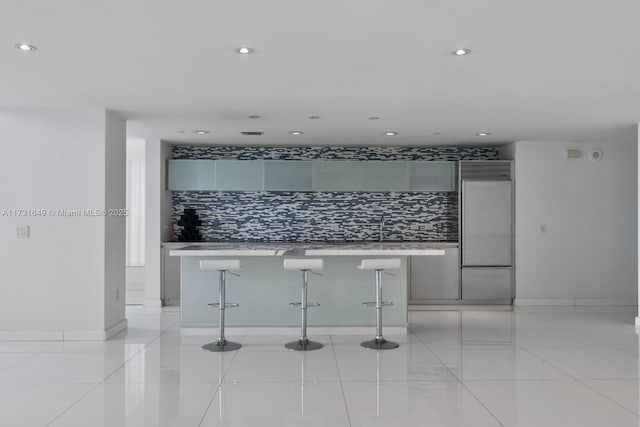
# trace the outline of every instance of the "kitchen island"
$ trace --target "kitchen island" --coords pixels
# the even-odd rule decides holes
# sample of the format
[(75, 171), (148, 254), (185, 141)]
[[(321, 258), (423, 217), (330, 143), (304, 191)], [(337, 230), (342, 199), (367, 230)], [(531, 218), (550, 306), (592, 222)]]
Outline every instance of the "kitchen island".
[(375, 300), (374, 274), (370, 271), (362, 271), (356, 268), (363, 258), (393, 257), (402, 259), (401, 268), (383, 276), (383, 299), (395, 304), (384, 309), (383, 321), (389, 333), (407, 333), (407, 256), (442, 256), (445, 250), (434, 243), (404, 242), (366, 242), (337, 244), (276, 243), (216, 243), (192, 245), (170, 251), (170, 255), (181, 257), (181, 326), (187, 328), (204, 328), (217, 326), (217, 311), (207, 307), (208, 303), (217, 301), (218, 289), (218, 273), (211, 271), (203, 271), (198, 267), (201, 259), (240, 259), (242, 266), (239, 276), (227, 275), (227, 301), (241, 304), (238, 308), (228, 309), (226, 323), (231, 333), (289, 333), (297, 329), (299, 324), (299, 310), (289, 307), (289, 302), (299, 301), (301, 273), (283, 270), (283, 258), (324, 258), (324, 268), (319, 275), (309, 275), (309, 301), (320, 303), (319, 307), (310, 309), (308, 313), (311, 333), (368, 333), (375, 324), (375, 312), (361, 303)]

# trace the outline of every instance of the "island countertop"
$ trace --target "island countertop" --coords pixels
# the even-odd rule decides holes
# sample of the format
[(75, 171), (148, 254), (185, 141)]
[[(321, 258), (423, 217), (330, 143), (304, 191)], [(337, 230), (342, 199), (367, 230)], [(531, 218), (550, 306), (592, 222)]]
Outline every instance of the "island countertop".
[(171, 256), (316, 256), (394, 256), (444, 255), (444, 247), (456, 247), (458, 243), (430, 242), (372, 242), (350, 243), (237, 243), (202, 243), (194, 244), (186, 242), (181, 242), (175, 246), (184, 246), (173, 249), (169, 246), (175, 243), (164, 244), (169, 247)]

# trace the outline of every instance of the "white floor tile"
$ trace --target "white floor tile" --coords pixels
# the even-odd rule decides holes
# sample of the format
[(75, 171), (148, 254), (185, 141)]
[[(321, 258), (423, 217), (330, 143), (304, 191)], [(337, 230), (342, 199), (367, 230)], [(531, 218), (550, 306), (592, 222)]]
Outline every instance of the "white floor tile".
[(134, 427), (158, 427), (162, 426), (181, 427), (198, 427), (207, 409), (217, 390), (217, 386), (185, 384), (105, 384), (99, 386), (50, 425), (54, 427), (79, 427), (84, 426), (101, 427), (129, 426)]
[(613, 349), (593, 349), (587, 350), (562, 349), (558, 350), (530, 350), (537, 356), (567, 373), (571, 376), (578, 379), (635, 379), (639, 378), (640, 367), (638, 358), (619, 350)]
[(4, 426), (37, 427), (45, 426), (88, 393), (96, 385), (90, 384), (0, 384), (0, 425)]
[(130, 360), (106, 380), (107, 383), (186, 384), (217, 384), (229, 367), (237, 353), (233, 352), (216, 353), (203, 350), (200, 345), (177, 345), (170, 347), (151, 346)]
[(640, 381), (636, 380), (583, 380), (582, 382), (615, 402), (636, 414), (640, 415)]
[[(417, 341), (409, 343), (403, 342), (398, 348), (389, 350), (372, 350), (356, 344), (345, 345), (341, 344), (334, 345), (341, 381), (346, 382), (389, 381), (424, 381), (428, 380), (455, 381), (455, 377), (451, 373), (434, 355), (429, 349)], [(361, 341), (365, 337), (359, 337), (357, 342)]]
[(17, 365), (22, 362), (36, 355), (36, 353), (0, 353), (0, 373), (12, 367)]
[(345, 426), (496, 426), (533, 427), (574, 426), (623, 427), (640, 425), (640, 375), (639, 340), (634, 328), (635, 308), (607, 307), (516, 307), (510, 312), (466, 307), (462, 310), (416, 311), (409, 312), (409, 334), (386, 337), (401, 344), (396, 350), (378, 351), (361, 348), (360, 342), (373, 336), (311, 336), (325, 346), (320, 351), (294, 352), (283, 347), (297, 336), (249, 336), (227, 337), (244, 345), (239, 350), (221, 354), (202, 350), (201, 346), (215, 340), (214, 336), (188, 334), (179, 328), (179, 312), (128, 307), (129, 330), (106, 342), (0, 342), (0, 426), (44, 426), (55, 419), (54, 426), (200, 426)]
[(490, 413), (458, 382), (437, 382), (430, 382), (353, 383), (343, 384), (347, 405), (352, 426), (401, 426), (414, 427), (423, 426), (446, 427), (470, 427), (501, 426)]
[(303, 375), (306, 382), (339, 382), (337, 367), (334, 354), (331, 347), (325, 347), (319, 350), (304, 352), (293, 351), (271, 352), (247, 352), (239, 350), (225, 377), (225, 382), (283, 382), (292, 383), (299, 382)]
[(0, 384), (17, 383), (66, 383), (70, 384), (83, 383), (99, 383), (125, 363), (126, 359), (122, 355), (110, 353), (41, 353), (18, 364), (0, 373)]
[(340, 383), (311, 383), (303, 385), (299, 384), (271, 383), (239, 383), (237, 384), (224, 384), (215, 398), (204, 419), (202, 427), (221, 426), (253, 426), (276, 427), (326, 426), (337, 427), (350, 426)]
[(583, 385), (571, 380), (562, 381), (473, 381), (465, 382), (465, 386), (491, 411), (505, 427), (565, 427), (569, 426), (592, 427), (614, 426), (619, 427), (638, 427), (639, 420), (637, 416)]
[(459, 350), (434, 350), (434, 354), (450, 369), (455, 376), (462, 380), (489, 380), (512, 379), (569, 379), (568, 375), (548, 363), (513, 345), (498, 346), (467, 346)]

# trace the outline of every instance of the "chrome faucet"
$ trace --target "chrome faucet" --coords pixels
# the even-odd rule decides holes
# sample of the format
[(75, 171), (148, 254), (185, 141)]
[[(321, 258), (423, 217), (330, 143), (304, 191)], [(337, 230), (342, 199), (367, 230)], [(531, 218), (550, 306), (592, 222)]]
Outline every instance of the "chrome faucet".
[(381, 216), (380, 221), (380, 230), (379, 241), (382, 242), (383, 242), (384, 238), (384, 216)]

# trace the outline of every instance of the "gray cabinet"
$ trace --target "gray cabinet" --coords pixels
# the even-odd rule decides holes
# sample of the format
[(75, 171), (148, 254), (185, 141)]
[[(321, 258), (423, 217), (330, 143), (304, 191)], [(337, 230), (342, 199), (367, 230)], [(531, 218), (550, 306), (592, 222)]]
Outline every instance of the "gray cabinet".
[(462, 181), (462, 266), (510, 266), (512, 262), (512, 181)]
[(445, 248), (445, 256), (410, 256), (410, 275), (409, 304), (415, 304), (437, 302), (456, 301), (460, 299), (459, 260), (459, 252), (458, 248)]
[(319, 160), (313, 162), (313, 176), (312, 174), (313, 189), (319, 191), (359, 191), (362, 187), (362, 162), (358, 161), (344, 161), (340, 160), (332, 161)]
[(167, 247), (163, 247), (163, 258), (162, 291), (161, 298), (164, 306), (180, 306), (180, 257), (172, 256), (169, 255), (171, 248)]
[(461, 278), (462, 300), (473, 301), (473, 300), (487, 302), (511, 303), (512, 293), (512, 269), (509, 267), (464, 267), (461, 271)]
[(264, 173), (264, 162), (260, 160), (216, 160), (217, 189), (223, 191), (258, 191), (263, 189), (264, 185), (263, 181)]

